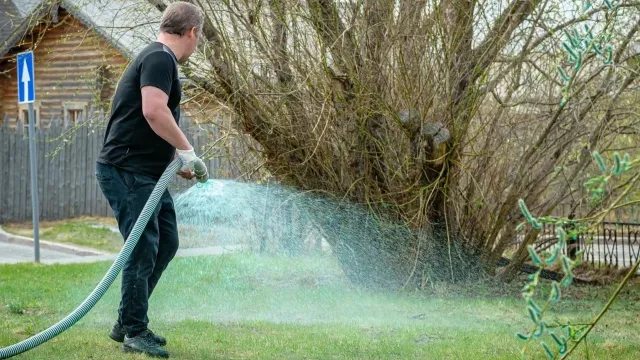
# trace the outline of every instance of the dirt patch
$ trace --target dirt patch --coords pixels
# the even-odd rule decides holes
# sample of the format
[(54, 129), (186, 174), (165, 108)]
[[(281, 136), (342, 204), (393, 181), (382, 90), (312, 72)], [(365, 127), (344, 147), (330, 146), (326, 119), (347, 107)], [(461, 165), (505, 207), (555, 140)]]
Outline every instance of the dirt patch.
[[(583, 264), (573, 269), (574, 274), (575, 276), (585, 280), (592, 281), (597, 284), (604, 285), (609, 285), (621, 282), (630, 270), (630, 268), (618, 268), (610, 267), (596, 268)], [(632, 279), (640, 280), (640, 278), (637, 273)]]

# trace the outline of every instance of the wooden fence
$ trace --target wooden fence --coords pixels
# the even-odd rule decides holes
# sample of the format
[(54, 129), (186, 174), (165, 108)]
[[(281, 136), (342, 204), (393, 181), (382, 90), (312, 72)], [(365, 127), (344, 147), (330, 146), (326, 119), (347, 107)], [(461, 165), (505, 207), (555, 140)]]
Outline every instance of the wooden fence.
[[(40, 220), (55, 220), (83, 216), (113, 216), (95, 178), (95, 162), (103, 142), (104, 134), (104, 126), (98, 127), (78, 124), (72, 129), (65, 126), (60, 119), (52, 119), (46, 129), (37, 129), (37, 152), (39, 208)], [(21, 123), (11, 129), (6, 117), (0, 127), (0, 223), (14, 221), (30, 221), (32, 216), (30, 182), (30, 169), (28, 127)], [(196, 150), (210, 142), (208, 132), (200, 126), (190, 126), (188, 119), (184, 118), (179, 124)], [(211, 173), (233, 175), (228, 159), (215, 158), (206, 162)], [(194, 184), (176, 177), (169, 189), (174, 193)], [(96, 119), (98, 123), (104, 124), (104, 115), (89, 114), (89, 118)], [(64, 140), (64, 135), (74, 131), (73, 141)]]

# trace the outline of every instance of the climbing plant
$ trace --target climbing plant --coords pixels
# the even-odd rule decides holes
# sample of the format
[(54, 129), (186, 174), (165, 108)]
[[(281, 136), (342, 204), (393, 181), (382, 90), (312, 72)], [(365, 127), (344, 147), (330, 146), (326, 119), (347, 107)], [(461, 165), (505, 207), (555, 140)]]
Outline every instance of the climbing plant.
[[(585, 354), (588, 358), (587, 336), (608, 310), (622, 289), (637, 270), (640, 263), (640, 257), (635, 263), (602, 309), (594, 319), (586, 323), (574, 324), (556, 319), (548, 320), (545, 315), (552, 305), (560, 300), (563, 288), (570, 286), (574, 279), (573, 269), (580, 263), (580, 258), (584, 250), (576, 252), (577, 260), (571, 260), (563, 251), (567, 243), (567, 236), (575, 237), (582, 233), (588, 233), (602, 222), (607, 213), (616, 208), (630, 206), (640, 201), (622, 202), (640, 179), (640, 172), (636, 173), (627, 181), (611, 190), (606, 190), (605, 185), (620, 180), (623, 174), (631, 172), (633, 168), (640, 160), (630, 161), (627, 153), (622, 157), (616, 152), (614, 156), (613, 166), (608, 168), (599, 152), (594, 152), (593, 157), (601, 174), (587, 181), (585, 185), (594, 201), (602, 208), (594, 215), (576, 220), (552, 217), (534, 217), (522, 199), (519, 200), (519, 206), (526, 220), (518, 226), (519, 230), (528, 225), (539, 229), (545, 224), (556, 225), (557, 242), (552, 251), (540, 253), (531, 245), (527, 247), (531, 261), (538, 267), (538, 271), (529, 276), (529, 281), (524, 287), (522, 295), (527, 305), (527, 312), (533, 324), (529, 332), (517, 333), (517, 337), (525, 341), (522, 351), (523, 358), (533, 341), (539, 341), (540, 346), (550, 359), (565, 358), (581, 343), (585, 343)], [(536, 292), (539, 288), (541, 272), (546, 268), (560, 262), (564, 276), (560, 282), (553, 281), (548, 294), (542, 294), (542, 304), (538, 304), (535, 299)], [(562, 225), (572, 220), (577, 224), (567, 233)], [(602, 202), (608, 199), (613, 199), (608, 203)]]

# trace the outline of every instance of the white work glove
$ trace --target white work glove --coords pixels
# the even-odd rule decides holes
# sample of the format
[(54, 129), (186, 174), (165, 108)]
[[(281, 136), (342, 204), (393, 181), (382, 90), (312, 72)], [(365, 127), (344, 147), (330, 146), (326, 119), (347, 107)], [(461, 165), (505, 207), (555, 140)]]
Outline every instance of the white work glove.
[(193, 148), (192, 148), (188, 150), (183, 150), (177, 149), (177, 156), (181, 159), (183, 164), (180, 170), (184, 171), (187, 170), (193, 170), (193, 164), (199, 160), (200, 160), (196, 154)]
[[(195, 153), (194, 149), (184, 150), (176, 149), (177, 155), (181, 160), (183, 164), (180, 171), (189, 171), (191, 174), (191, 176), (196, 175), (200, 181), (205, 181), (208, 177), (207, 173), (207, 169), (204, 163)], [(200, 162), (200, 174), (195, 172), (195, 164)]]

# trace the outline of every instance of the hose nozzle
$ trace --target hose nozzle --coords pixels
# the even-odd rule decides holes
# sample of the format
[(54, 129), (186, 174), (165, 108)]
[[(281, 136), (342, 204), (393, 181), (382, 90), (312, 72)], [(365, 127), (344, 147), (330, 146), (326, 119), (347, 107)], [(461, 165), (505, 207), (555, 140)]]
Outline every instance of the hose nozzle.
[(194, 164), (194, 172), (198, 181), (202, 183), (206, 182), (208, 179), (208, 172), (206, 167), (203, 161), (199, 159)]

